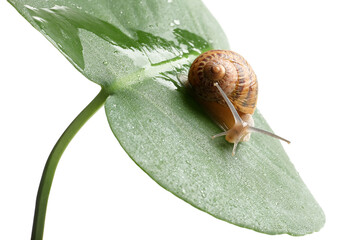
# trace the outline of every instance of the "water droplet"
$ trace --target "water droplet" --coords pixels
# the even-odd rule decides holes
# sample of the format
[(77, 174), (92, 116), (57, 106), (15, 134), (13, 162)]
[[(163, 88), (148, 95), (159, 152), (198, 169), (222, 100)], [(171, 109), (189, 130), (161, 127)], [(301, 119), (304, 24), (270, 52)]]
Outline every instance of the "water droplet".
[(201, 192), (201, 195), (204, 199), (206, 196), (205, 191), (203, 190), (199, 191)]
[(103, 61), (104, 66), (105, 65), (108, 65), (108, 62), (107, 61)]
[(33, 16), (33, 19), (40, 23), (47, 23), (47, 21), (46, 20), (42, 18), (37, 16)]
[(179, 25), (180, 25), (180, 20), (175, 19), (174, 22), (174, 24)]
[(173, 0), (169, 0), (166, 2), (171, 3), (173, 2)]
[(37, 9), (28, 5), (24, 5), (24, 7), (30, 10), (37, 10)]
[(182, 51), (182, 53), (189, 53), (188, 46), (184, 44), (180, 44), (180, 47)]
[(170, 24), (171, 28), (172, 27), (175, 25), (172, 21)]

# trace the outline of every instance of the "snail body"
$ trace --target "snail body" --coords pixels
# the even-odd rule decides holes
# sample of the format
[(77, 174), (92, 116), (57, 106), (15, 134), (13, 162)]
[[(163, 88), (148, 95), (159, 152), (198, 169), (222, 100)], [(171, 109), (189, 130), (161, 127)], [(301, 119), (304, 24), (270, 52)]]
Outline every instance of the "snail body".
[(258, 85), (257, 78), (253, 70), (246, 60), (240, 55), (232, 51), (226, 50), (211, 50), (198, 56), (190, 67), (188, 78), (188, 82), (194, 92), (197, 99), (204, 107), (216, 123), (226, 131), (212, 137), (225, 136), (227, 142), (234, 143), (233, 156), (235, 153), (236, 147), (239, 142), (249, 141), (252, 132), (258, 132), (280, 139), (289, 143), (289, 141), (269, 132), (254, 127), (254, 121), (252, 117), (256, 107), (258, 92)]

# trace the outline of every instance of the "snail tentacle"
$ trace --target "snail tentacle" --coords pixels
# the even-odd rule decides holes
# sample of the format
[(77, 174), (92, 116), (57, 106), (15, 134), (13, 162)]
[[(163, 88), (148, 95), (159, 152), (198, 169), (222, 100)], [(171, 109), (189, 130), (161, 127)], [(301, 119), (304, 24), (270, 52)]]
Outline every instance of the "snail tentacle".
[(235, 154), (238, 143), (239, 142), (235, 142), (233, 148), (232, 152), (232, 156), (236, 155)]
[(213, 139), (221, 136), (225, 136), (227, 133), (227, 131), (223, 132), (222, 132), (211, 137)]
[(230, 101), (226, 94), (225, 93), (222, 89), (217, 82), (213, 84), (219, 91), (227, 104), (231, 111), (233, 115), (235, 122), (235, 124), (239, 123), (244, 124), (244, 122), (239, 115), (234, 106)]
[(256, 132), (264, 134), (278, 139), (288, 143), (288, 144), (292, 143), (290, 141), (277, 135), (262, 129), (257, 128), (249, 126), (248, 125), (249, 131), (250, 132)]

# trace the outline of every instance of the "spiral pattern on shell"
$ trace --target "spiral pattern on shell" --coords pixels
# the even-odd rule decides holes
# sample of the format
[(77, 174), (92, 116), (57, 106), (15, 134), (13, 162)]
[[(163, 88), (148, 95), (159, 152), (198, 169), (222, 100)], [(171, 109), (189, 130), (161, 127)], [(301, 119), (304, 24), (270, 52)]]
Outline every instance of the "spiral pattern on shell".
[(215, 101), (225, 106), (226, 104), (213, 83), (217, 82), (229, 98), (237, 110), (243, 113), (247, 113), (251, 114), (255, 111), (257, 99), (258, 87), (257, 79), (255, 74), (251, 67), (241, 55), (229, 50), (211, 50), (200, 55), (193, 63), (190, 68), (188, 77), (189, 83), (197, 96), (206, 101)]

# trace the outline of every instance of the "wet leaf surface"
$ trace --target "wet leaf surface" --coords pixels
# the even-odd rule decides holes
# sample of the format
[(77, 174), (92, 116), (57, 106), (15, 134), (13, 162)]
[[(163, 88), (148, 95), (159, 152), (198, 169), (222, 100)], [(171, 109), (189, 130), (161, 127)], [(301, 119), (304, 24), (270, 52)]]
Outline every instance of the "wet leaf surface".
[[(235, 157), (231, 156), (232, 145), (221, 138), (212, 141), (210, 137), (221, 130), (207, 117), (180, 80), (187, 74), (190, 64), (200, 53), (210, 49), (228, 49), (226, 37), (217, 23), (200, 1), (110, 1), (100, 0), (95, 3), (84, 0), (74, 2), (66, 0), (30, 1), (18, 0), (9, 0), (11, 4), (38, 30), (81, 72), (90, 80), (102, 86), (110, 94), (105, 105), (106, 112), (111, 129), (121, 145), (135, 162), (140, 167), (153, 179), (163, 187), (192, 205), (216, 217), (237, 225), (270, 234), (286, 233), (293, 235), (302, 235), (320, 230), (325, 221), (324, 213), (302, 181), (278, 140), (254, 134), (250, 142), (241, 144)], [(254, 116), (256, 126), (266, 130), (271, 130), (257, 110)]]

